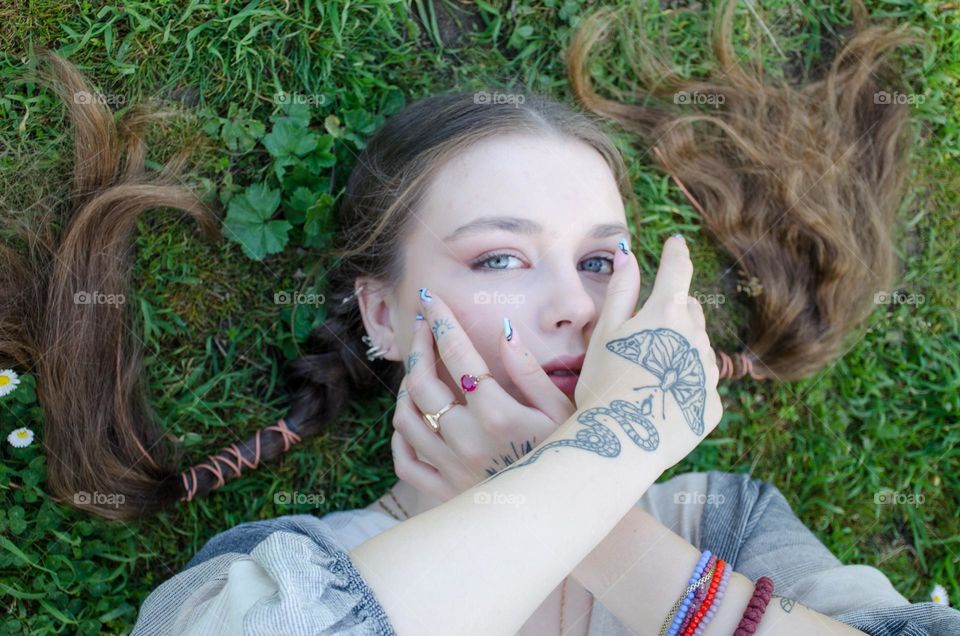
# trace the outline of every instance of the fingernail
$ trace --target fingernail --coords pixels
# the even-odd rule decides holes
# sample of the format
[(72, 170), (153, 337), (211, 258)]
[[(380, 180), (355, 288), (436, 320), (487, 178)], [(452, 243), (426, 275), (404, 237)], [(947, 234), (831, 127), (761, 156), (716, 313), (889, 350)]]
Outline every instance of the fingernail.
[(430, 302), (432, 298), (429, 293), (427, 288), (419, 288), (419, 297), (422, 303), (426, 304)]
[(617, 243), (619, 248), (623, 254), (627, 254), (629, 253), (626, 242), (627, 241), (621, 240)]
[(613, 265), (614, 271), (619, 270), (627, 261), (627, 256), (628, 252), (625, 252), (621, 250), (614, 251), (613, 260)]
[(685, 242), (685, 237), (679, 233), (675, 233), (672, 237), (673, 238), (681, 240)]
[(508, 342), (513, 341), (514, 335), (514, 331), (510, 319), (504, 316), (503, 321), (503, 325), (504, 337)]

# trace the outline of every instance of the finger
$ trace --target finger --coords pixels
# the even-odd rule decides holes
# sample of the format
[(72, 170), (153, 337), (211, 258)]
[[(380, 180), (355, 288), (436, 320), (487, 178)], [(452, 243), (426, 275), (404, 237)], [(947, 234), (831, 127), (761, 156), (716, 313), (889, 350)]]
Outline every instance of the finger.
[[(500, 338), (499, 348), (502, 362), (508, 375), (524, 396), (530, 406), (541, 411), (557, 426), (565, 421), (575, 410), (575, 405), (555, 384), (522, 342), (517, 330), (508, 317), (504, 317), (504, 337)], [(505, 338), (510, 334), (510, 339)]]
[[(430, 333), (426, 315), (423, 320), (415, 320), (410, 352), (405, 360), (407, 374), (402, 382), (408, 391), (414, 410), (421, 414), (425, 412), (435, 413), (455, 399), (465, 405), (465, 400), (454, 395), (446, 383), (438, 377), (437, 371), (439, 362), (435, 355), (433, 338)], [(455, 405), (442, 416), (442, 424), (468, 428), (467, 415), (461, 405)], [(425, 421), (424, 426), (436, 436)]]
[[(465, 375), (479, 376), (489, 372), (489, 368), (475, 348), (468, 335), (443, 299), (423, 288), (420, 296), (423, 309), (438, 349), (441, 360), (446, 367), (455, 382), (463, 382)], [(463, 391), (461, 401), (467, 401), (471, 407), (477, 407), (480, 414), (490, 414), (490, 405), (503, 404), (505, 399), (512, 399), (493, 377), (481, 380), (473, 391)]]
[(678, 298), (683, 298), (682, 304), (686, 304), (693, 273), (693, 268), (686, 242), (678, 233), (665, 241), (651, 296), (656, 297), (662, 302), (676, 302)]
[(601, 314), (598, 320), (598, 327), (601, 333), (618, 326), (633, 316), (636, 311), (641, 281), (639, 267), (635, 256), (624, 239), (620, 241), (615, 249), (614, 260), (614, 271), (609, 280)]
[[(470, 470), (444, 441), (441, 437), (432, 430), (423, 419), (422, 413), (414, 402), (409, 391), (405, 386), (406, 376), (401, 382), (401, 396), (397, 402), (393, 423), (396, 430), (400, 432), (406, 442), (414, 448), (417, 457), (427, 462), (448, 479), (454, 479), (461, 484), (468, 476), (474, 476)], [(448, 422), (444, 417), (444, 423)]]
[(419, 460), (416, 456), (415, 450), (403, 437), (399, 432), (395, 431), (391, 440), (391, 446), (394, 457), (395, 472), (398, 478), (409, 483), (420, 491), (425, 492), (438, 499), (445, 501), (455, 496), (437, 469)]

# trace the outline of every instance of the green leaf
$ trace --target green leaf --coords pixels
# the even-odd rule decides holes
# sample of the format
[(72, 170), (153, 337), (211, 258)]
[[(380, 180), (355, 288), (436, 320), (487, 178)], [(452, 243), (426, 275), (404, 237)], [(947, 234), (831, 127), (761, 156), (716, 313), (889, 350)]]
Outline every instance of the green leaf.
[(335, 140), (332, 136), (324, 135), (319, 140), (315, 149), (305, 160), (308, 169), (315, 173), (319, 172), (336, 164), (336, 158), (332, 150)]
[(305, 187), (297, 187), (287, 201), (285, 205), (287, 212), (285, 216), (288, 221), (297, 225), (301, 225), (305, 220), (307, 210), (316, 202), (317, 196), (309, 189)]
[(332, 114), (329, 114), (324, 121), (324, 127), (331, 136), (338, 138), (342, 136), (343, 132), (339, 118)]
[(334, 197), (327, 193), (323, 193), (317, 198), (312, 206), (306, 210), (306, 218), (304, 224), (304, 232), (306, 236), (305, 244), (307, 247), (324, 248), (333, 232), (331, 225), (331, 216), (330, 212), (334, 202)]
[(287, 244), (289, 231), (293, 226), (285, 220), (270, 220), (281, 202), (281, 192), (263, 184), (253, 184), (231, 199), (224, 223), (225, 233), (229, 239), (240, 244), (245, 254), (255, 260), (262, 260), (266, 255), (282, 251)]
[(317, 137), (304, 126), (298, 124), (295, 120), (288, 118), (282, 118), (275, 123), (272, 131), (263, 138), (263, 143), (272, 157), (279, 158), (284, 158), (292, 156), (302, 157), (314, 149), (317, 144)]
[(287, 118), (300, 127), (305, 128), (309, 127), (311, 107), (305, 103), (287, 101), (282, 104), (283, 114), (280, 114), (271, 116), (271, 120), (275, 123)]
[(263, 123), (252, 119), (248, 119), (238, 118), (229, 120), (224, 123), (221, 132), (221, 137), (225, 141), (227, 146), (231, 151), (246, 152), (252, 150), (258, 140), (265, 135), (265, 127)]
[(344, 112), (344, 122), (347, 127), (352, 130), (363, 135), (368, 135), (374, 132), (385, 119), (382, 115), (373, 115), (362, 109), (352, 109)]

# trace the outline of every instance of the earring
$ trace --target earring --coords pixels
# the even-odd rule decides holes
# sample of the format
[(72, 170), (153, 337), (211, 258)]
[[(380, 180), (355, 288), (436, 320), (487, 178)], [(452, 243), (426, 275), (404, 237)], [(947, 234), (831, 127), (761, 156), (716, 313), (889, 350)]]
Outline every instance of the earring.
[(360, 292), (364, 289), (364, 285), (359, 286), (354, 292), (350, 294), (341, 300), (341, 304), (345, 304), (351, 300), (358, 297)]
[(366, 352), (366, 356), (369, 361), (385, 357), (386, 351), (382, 350), (379, 345), (373, 345), (372, 340), (368, 335), (364, 335), (361, 339), (368, 348)]

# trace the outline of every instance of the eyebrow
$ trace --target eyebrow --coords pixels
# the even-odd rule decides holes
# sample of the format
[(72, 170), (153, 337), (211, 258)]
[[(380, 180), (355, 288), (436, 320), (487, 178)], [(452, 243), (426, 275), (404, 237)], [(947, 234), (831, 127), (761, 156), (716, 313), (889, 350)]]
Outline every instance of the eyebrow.
[[(445, 237), (442, 241), (447, 242), (467, 235), (481, 232), (487, 230), (501, 230), (521, 234), (533, 235), (543, 231), (543, 226), (535, 221), (526, 218), (510, 216), (485, 216), (474, 220), (461, 226)], [(589, 238), (596, 239), (601, 239), (622, 234), (630, 234), (627, 226), (621, 223), (609, 223), (595, 225), (588, 234)]]

